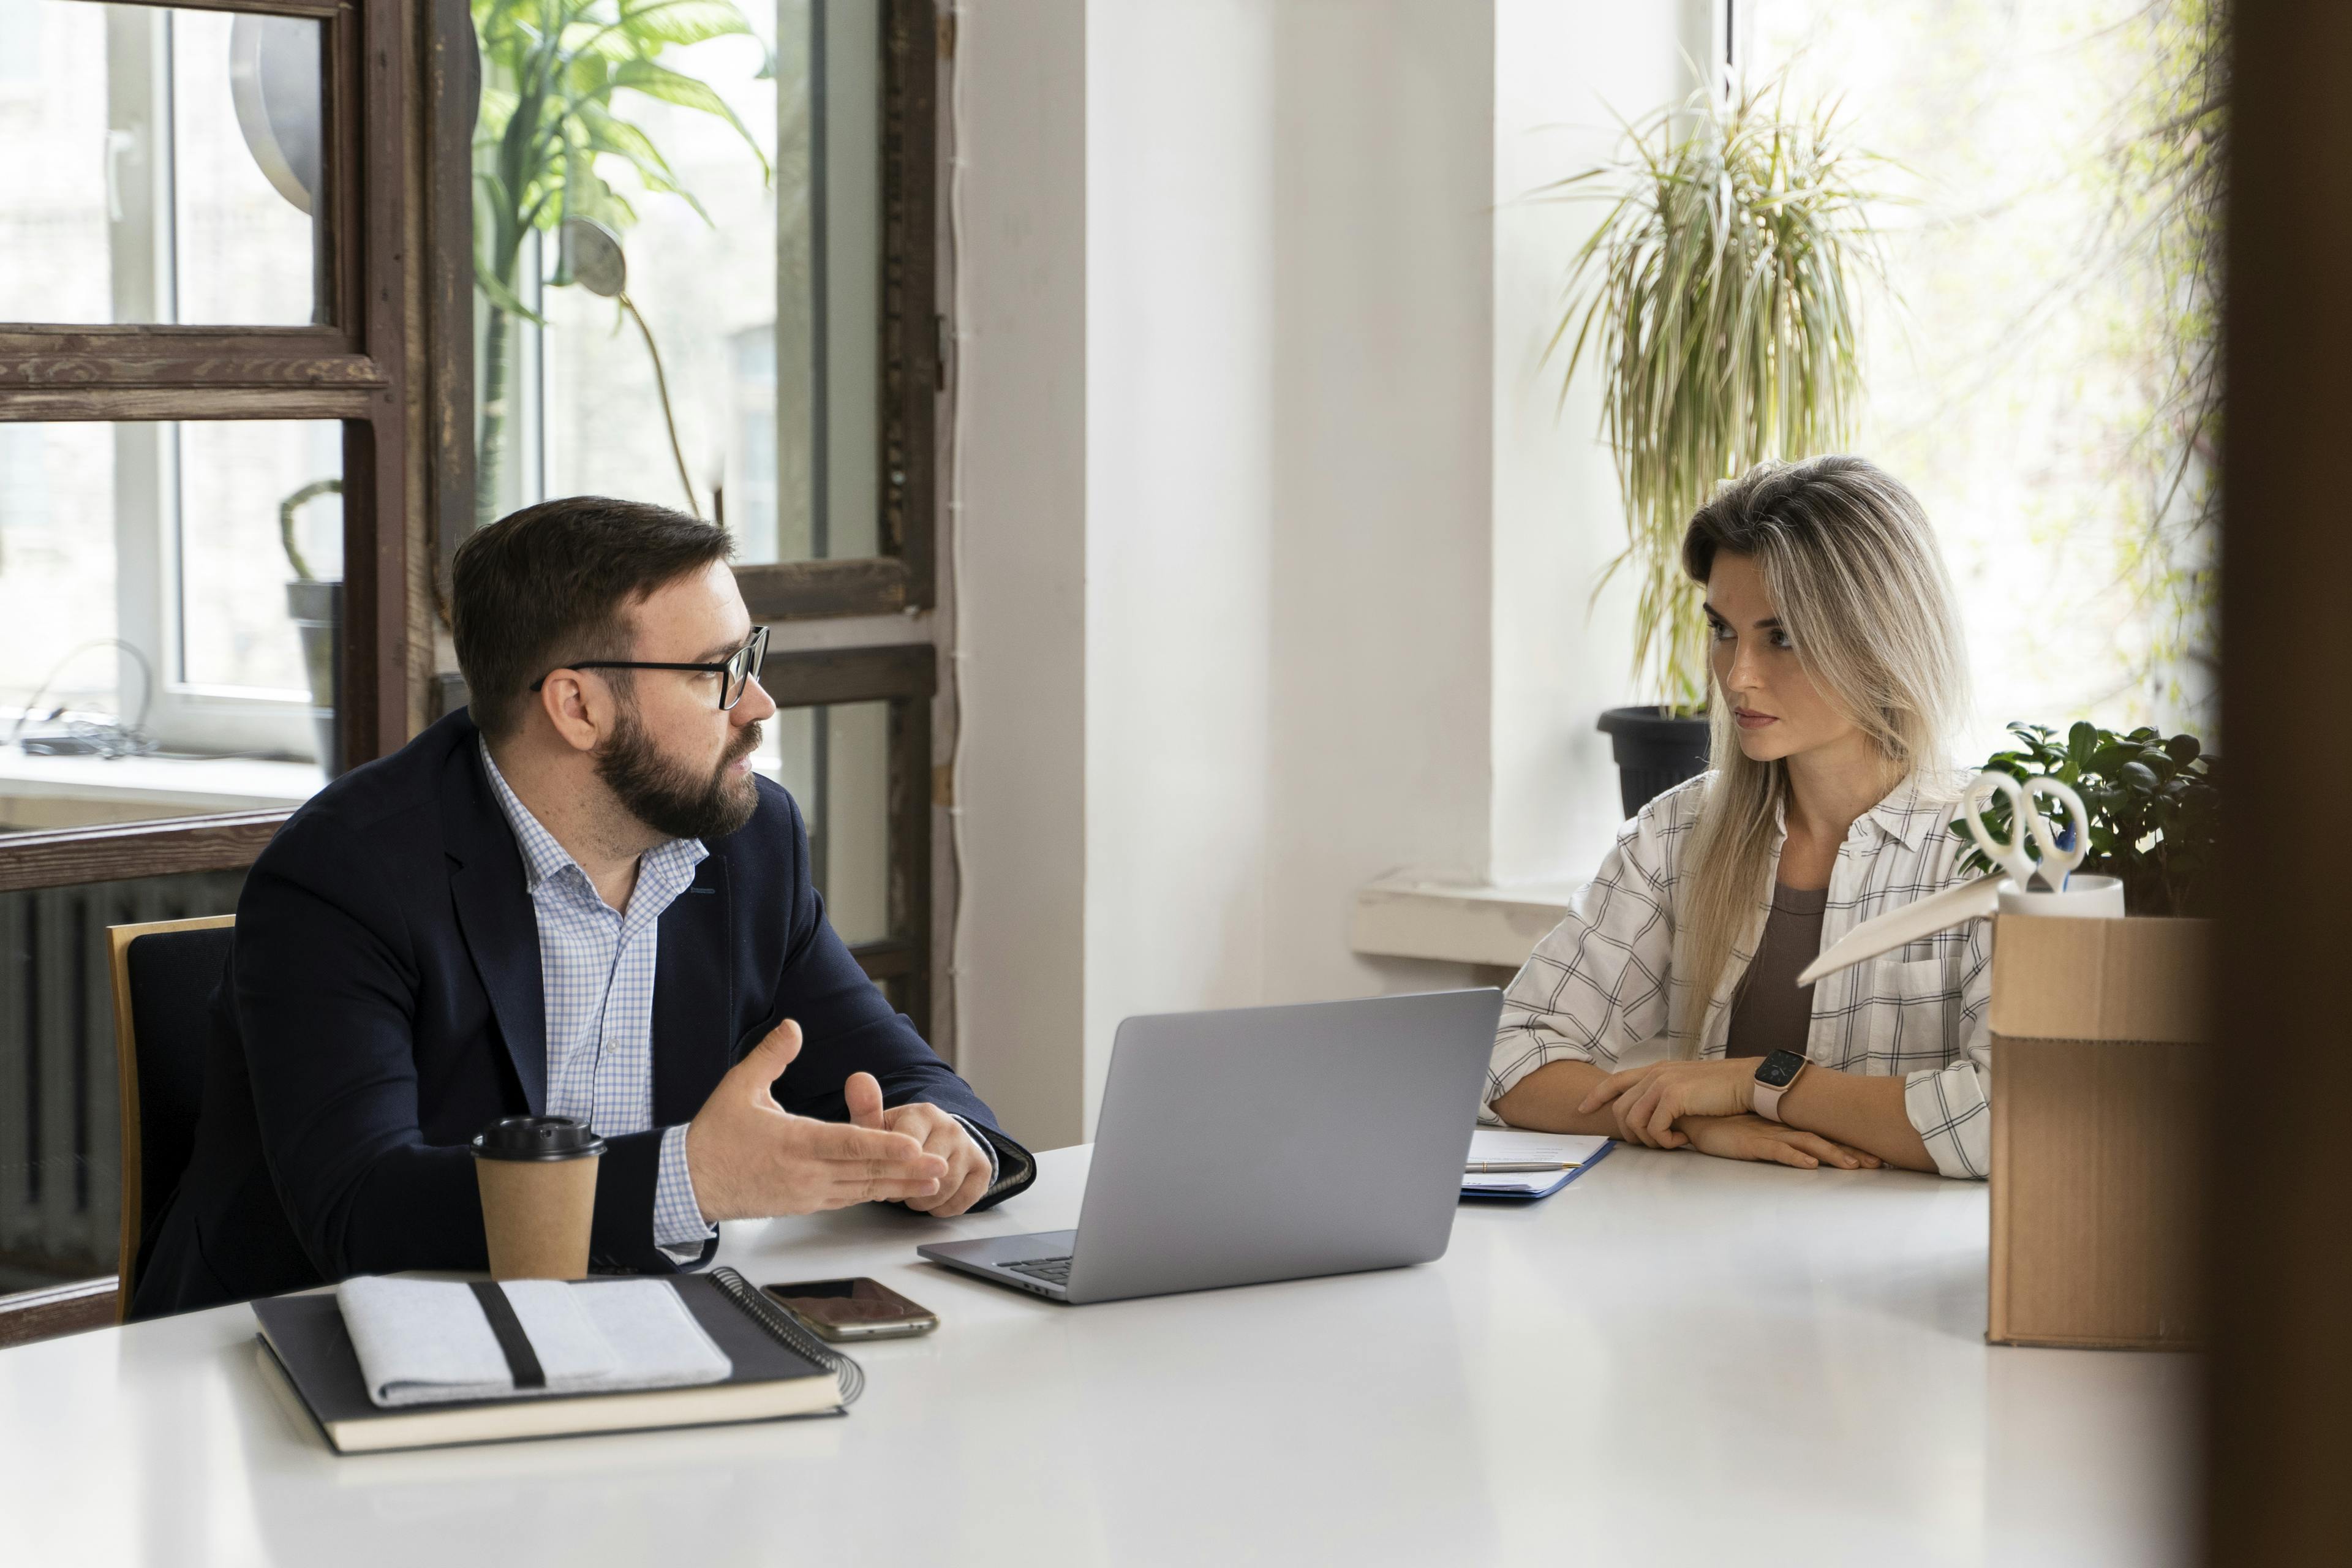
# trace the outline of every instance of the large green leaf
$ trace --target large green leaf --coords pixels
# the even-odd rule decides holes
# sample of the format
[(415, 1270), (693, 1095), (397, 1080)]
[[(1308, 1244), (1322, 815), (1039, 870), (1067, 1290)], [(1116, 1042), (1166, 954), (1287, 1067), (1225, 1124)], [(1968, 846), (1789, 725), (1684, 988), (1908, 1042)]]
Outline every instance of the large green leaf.
[(743, 14), (729, 0), (623, 0), (618, 27), (636, 41), (667, 45), (688, 45), (727, 36), (756, 36)]
[(476, 270), (476, 282), (495, 307), (510, 314), (529, 321), (537, 325), (545, 326), (544, 319), (526, 305), (503, 279), (478, 260)]
[(667, 102), (716, 115), (733, 126), (758, 158), (764, 180), (770, 175), (769, 164), (756, 139), (724, 99), (706, 83), (646, 59), (631, 59), (617, 66), (612, 75), (614, 87), (623, 87)]
[[(2021, 780), (2043, 773), (2073, 783), (2089, 812), (2086, 872), (2116, 876), (2124, 882), (2127, 910), (2143, 914), (2200, 913), (2210, 896), (2207, 875), (2217, 850), (2220, 797), (2211, 759), (2192, 736), (2163, 738), (2147, 728), (2123, 737), (2084, 722), (2071, 727), (2063, 748), (2048, 728), (2012, 722), (2008, 731), (2024, 743), (2021, 750), (1997, 752), (1983, 765)], [(1997, 799), (1983, 812), (1988, 824), (2005, 833), (2009, 814), (2006, 802)], [(1961, 851), (1961, 865), (1973, 868), (1982, 860), (1970, 841)], [(1955, 818), (1950, 831), (1966, 840), (1965, 820)]]
[[(553, 229), (568, 213), (593, 216), (625, 232), (637, 214), (599, 171), (600, 161), (626, 162), (646, 191), (680, 197), (708, 223), (709, 215), (677, 178), (667, 156), (644, 129), (610, 112), (613, 94), (621, 88), (727, 120), (751, 149), (764, 182), (773, 177), (759, 143), (720, 95), (708, 84), (656, 60), (668, 48), (732, 35), (755, 37), (739, 8), (724, 0), (470, 0), (482, 64), (482, 90), (473, 141), (477, 283), (498, 314), (486, 350), (485, 410), (502, 407), (513, 363), (503, 322), (508, 315), (541, 321), (524, 304), (515, 283), (524, 240), (533, 228)], [(478, 521), (494, 518), (507, 436), (503, 421), (486, 413), (478, 449)], [(761, 75), (772, 75), (772, 56), (762, 50)]]
[(665, 178), (674, 178), (674, 172), (651, 138), (641, 127), (617, 115), (602, 102), (584, 102), (578, 107), (577, 121), (594, 151), (614, 153), (659, 170)]

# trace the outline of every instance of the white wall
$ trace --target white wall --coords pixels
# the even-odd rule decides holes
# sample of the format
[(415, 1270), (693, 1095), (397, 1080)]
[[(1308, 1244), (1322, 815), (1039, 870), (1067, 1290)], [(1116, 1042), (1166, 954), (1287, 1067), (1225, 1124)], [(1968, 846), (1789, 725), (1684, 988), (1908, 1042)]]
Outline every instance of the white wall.
[(1489, 591), (1492, 89), (1495, 41), (1490, 5), (1451, 0), (1296, 0), (1278, 5), (1276, 297), (1276, 624), (1265, 655), (1272, 700), (1265, 1001), (1297, 1001), (1466, 983), (1466, 968), (1357, 957), (1346, 942), (1353, 891), (1361, 883), (1398, 868), (1477, 879), (1486, 870), (1490, 784)]
[(962, 425), (961, 489), (961, 707), (965, 731), (959, 780), (967, 911), (952, 968), (961, 1010), (959, 1063), (1011, 1129), (1047, 1148), (1074, 1139), (1080, 1125), (1083, 970), (1086, 470), (1085, 0), (1007, 0), (960, 29), (966, 266), (957, 359)]
[(1087, 43), (1087, 338), (1086, 1120), (1092, 1126), (1111, 1034), (1123, 1016), (1255, 1000), (1265, 978), (1269, 540), (1273, 531), (1273, 27), (1260, 0), (1196, 0), (1181, 6), (1099, 3), (1090, 7)]
[(1602, 215), (1603, 204), (1544, 197), (1545, 188), (1615, 153), (1619, 115), (1629, 121), (1692, 88), (1685, 58), (1706, 58), (1721, 0), (1623, 5), (1496, 0), (1492, 133), (1494, 152), (1492, 633), (1492, 803), (1486, 879), (1499, 884), (1588, 878), (1611, 843), (1622, 814), (1608, 741), (1594, 727), (1601, 710), (1637, 700), (1630, 682), (1631, 595), (1614, 591), (1595, 605), (1591, 592), (1624, 540), (1623, 516), (1610, 454), (1597, 437), (1600, 403), (1588, 370), (1563, 407), (1559, 391), (1572, 337), (1546, 363), (1545, 351), (1564, 313), (1564, 270)]
[(1129, 1013), (1346, 995), (1465, 983), (1465, 966), (1358, 958), (1346, 941), (1354, 889), (1388, 872), (1507, 880), (1588, 872), (1615, 826), (1614, 778), (1593, 717), (1625, 696), (1622, 606), (1587, 621), (1585, 597), (1622, 530), (1589, 404), (1555, 414), (1557, 373), (1537, 365), (1566, 256), (1594, 214), (1517, 199), (1612, 141), (1601, 87), (1631, 113), (1679, 89), (1678, 0), (1642, 7), (1528, 0), (983, 0), (964, 12), (958, 77), (965, 102), (963, 713), (966, 926), (959, 948), (963, 1068), (1016, 1132), (1051, 1147), (1090, 1128), (1115, 1025)]

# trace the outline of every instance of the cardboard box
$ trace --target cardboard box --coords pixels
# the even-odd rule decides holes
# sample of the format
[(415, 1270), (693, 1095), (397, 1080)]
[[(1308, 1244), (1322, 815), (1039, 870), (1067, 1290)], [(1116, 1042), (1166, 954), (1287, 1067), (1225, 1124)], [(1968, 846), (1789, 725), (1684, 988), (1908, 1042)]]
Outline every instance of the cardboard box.
[(1991, 1023), (1993, 1040), (1990, 1272), (1988, 1339), (1999, 1343), (2091, 1348), (2194, 1349), (2203, 1331), (2198, 1256), (2208, 1162), (2223, 1156), (2206, 1097), (2211, 1025), (2212, 922), (2200, 920), (2091, 920), (2003, 915), (1995, 921)]

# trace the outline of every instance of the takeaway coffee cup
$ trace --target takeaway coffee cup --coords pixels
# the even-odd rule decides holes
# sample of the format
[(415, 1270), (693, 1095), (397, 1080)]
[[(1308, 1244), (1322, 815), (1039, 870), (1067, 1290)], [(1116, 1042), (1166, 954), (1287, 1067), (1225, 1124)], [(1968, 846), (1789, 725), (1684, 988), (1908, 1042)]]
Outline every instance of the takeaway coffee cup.
[(494, 1279), (581, 1279), (587, 1272), (597, 1173), (605, 1144), (587, 1124), (572, 1118), (524, 1116), (505, 1118), (489, 1125), (472, 1143), (485, 1224), (490, 1271)]

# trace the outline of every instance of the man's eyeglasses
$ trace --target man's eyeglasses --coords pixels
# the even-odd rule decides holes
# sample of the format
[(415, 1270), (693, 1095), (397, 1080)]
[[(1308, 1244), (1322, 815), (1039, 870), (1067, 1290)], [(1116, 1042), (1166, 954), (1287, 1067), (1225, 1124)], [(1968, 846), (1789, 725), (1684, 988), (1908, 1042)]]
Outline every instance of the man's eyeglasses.
[[(751, 681), (760, 677), (769, 637), (769, 626), (755, 626), (749, 640), (721, 663), (680, 663), (609, 660), (583, 661), (557, 668), (575, 669), (613, 668), (676, 670), (706, 673), (721, 676), (720, 711), (730, 710), (741, 700)], [(532, 682), (529, 689), (534, 694), (541, 689), (547, 675)]]

